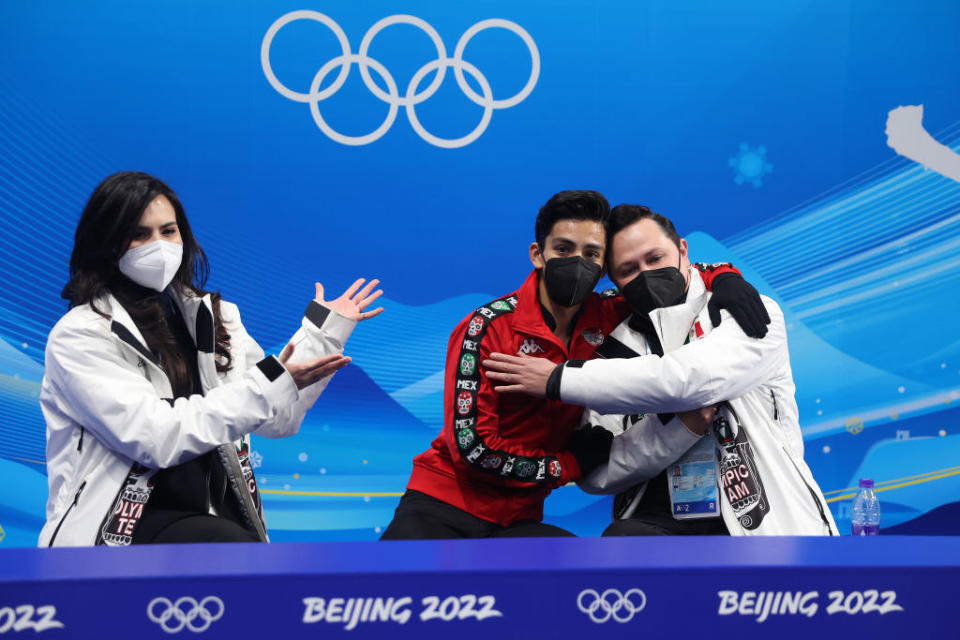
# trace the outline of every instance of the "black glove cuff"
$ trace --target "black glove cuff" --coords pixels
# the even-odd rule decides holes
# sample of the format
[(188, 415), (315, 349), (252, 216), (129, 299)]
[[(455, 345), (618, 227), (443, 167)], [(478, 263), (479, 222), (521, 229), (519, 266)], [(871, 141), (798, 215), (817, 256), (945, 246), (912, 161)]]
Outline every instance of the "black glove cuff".
[(714, 276), (711, 282), (711, 290), (715, 291), (718, 284), (727, 280), (731, 278), (735, 278), (743, 280), (742, 276), (732, 272), (724, 272)]
[(561, 378), (564, 366), (563, 362), (554, 368), (547, 381), (545, 393), (547, 398), (553, 400), (560, 400), (561, 382)]

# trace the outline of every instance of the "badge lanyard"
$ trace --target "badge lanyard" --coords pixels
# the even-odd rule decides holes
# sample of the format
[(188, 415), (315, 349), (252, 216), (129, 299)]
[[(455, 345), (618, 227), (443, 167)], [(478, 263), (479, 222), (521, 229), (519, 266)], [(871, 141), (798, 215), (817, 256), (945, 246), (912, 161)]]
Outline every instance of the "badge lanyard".
[[(717, 517), (719, 513), (715, 443), (714, 437), (703, 437), (676, 461), (667, 468), (667, 476), (672, 515), (676, 519), (688, 519)], [(704, 333), (696, 321), (687, 342), (692, 338), (700, 338)]]

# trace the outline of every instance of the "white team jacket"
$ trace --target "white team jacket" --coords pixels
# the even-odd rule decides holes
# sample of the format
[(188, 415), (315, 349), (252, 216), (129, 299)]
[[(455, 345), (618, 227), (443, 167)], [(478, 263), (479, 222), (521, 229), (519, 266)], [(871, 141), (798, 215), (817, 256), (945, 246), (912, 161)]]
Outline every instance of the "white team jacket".
[[(613, 441), (609, 463), (597, 469), (579, 484), (588, 493), (620, 493), (652, 479), (700, 439), (672, 415), (664, 425), (659, 418), (671, 413), (722, 404), (716, 445), (721, 514), (731, 535), (836, 535), (837, 529), (823, 496), (803, 458), (803, 447), (783, 314), (778, 305), (768, 297), (762, 297), (772, 321), (764, 339), (749, 338), (726, 312), (720, 326), (713, 329), (706, 306), (710, 296), (699, 277), (691, 277), (686, 302), (649, 313), (664, 350), (663, 358), (651, 353), (646, 338), (623, 321), (597, 351), (611, 359), (596, 359), (578, 366), (565, 365), (561, 378), (561, 398), (565, 402), (589, 406), (583, 421), (602, 425), (617, 434)], [(642, 495), (642, 487), (621, 516), (630, 515)]]
[[(39, 538), (39, 546), (79, 546), (95, 544), (106, 517), (118, 504), (118, 493), (136, 477), (132, 469), (143, 469), (144, 479), (161, 469), (173, 466), (219, 447), (227, 452), (249, 446), (249, 433), (275, 438), (296, 434), (305, 414), (329, 382), (330, 376), (300, 391), (277, 359), (268, 357), (244, 329), (236, 305), (220, 302), (222, 321), (231, 338), (232, 370), (220, 375), (215, 369), (211, 296), (176, 295), (187, 327), (198, 346), (198, 363), (204, 394), (173, 400), (170, 384), (125, 309), (110, 294), (97, 302), (97, 307), (112, 316), (109, 321), (84, 304), (71, 310), (55, 325), (48, 338), (40, 402), (47, 426), (47, 456), (49, 492), (45, 524)], [(291, 361), (300, 361), (341, 351), (356, 323), (312, 301), (299, 329), (290, 341), (296, 346)], [(236, 453), (226, 468), (239, 472)], [(266, 539), (261, 513), (255, 528)]]

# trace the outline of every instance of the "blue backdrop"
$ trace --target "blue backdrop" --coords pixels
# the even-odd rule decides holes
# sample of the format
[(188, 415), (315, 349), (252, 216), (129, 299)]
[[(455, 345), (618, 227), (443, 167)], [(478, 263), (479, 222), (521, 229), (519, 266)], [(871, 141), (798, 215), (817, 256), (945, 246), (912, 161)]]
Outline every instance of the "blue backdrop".
[[(951, 154), (960, 147), (960, 6), (951, 0), (854, 2), (845, 0), (637, 2), (325, 2), (308, 6), (278, 2), (18, 2), (0, 3), (0, 251), (4, 286), (0, 287), (0, 545), (34, 545), (45, 503), (44, 424), (37, 402), (46, 334), (67, 307), (60, 297), (76, 222), (91, 189), (110, 172), (132, 169), (155, 173), (177, 190), (213, 267), (211, 285), (240, 306), (247, 327), (267, 350), (279, 352), (319, 281), (339, 292), (357, 275), (382, 277), (387, 313), (359, 327), (347, 348), (355, 363), (337, 375), (294, 439), (254, 442), (273, 540), (372, 539), (388, 523), (415, 454), (426, 448), (442, 424), (442, 368), (448, 332), (472, 307), (517, 288), (530, 268), (527, 253), (537, 208), (557, 190), (592, 187), (616, 202), (644, 203), (674, 219), (698, 261), (730, 260), (786, 310), (807, 458), (843, 530), (849, 528), (849, 502), (858, 477), (876, 479), (885, 526), (900, 525), (960, 496), (960, 344), (956, 331), (960, 300), (960, 171)], [(598, 534), (608, 521), (609, 502), (566, 487), (547, 500), (547, 520), (586, 535)], [(934, 147), (949, 153), (927, 163)]]

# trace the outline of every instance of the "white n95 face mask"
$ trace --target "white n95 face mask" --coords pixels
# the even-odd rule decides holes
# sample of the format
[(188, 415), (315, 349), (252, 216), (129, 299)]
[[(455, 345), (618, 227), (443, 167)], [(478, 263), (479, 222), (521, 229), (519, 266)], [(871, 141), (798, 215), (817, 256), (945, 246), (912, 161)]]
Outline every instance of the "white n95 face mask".
[(142, 286), (162, 292), (170, 283), (181, 265), (183, 249), (182, 244), (163, 240), (157, 240), (128, 250), (120, 259), (118, 263), (119, 270), (131, 280)]

